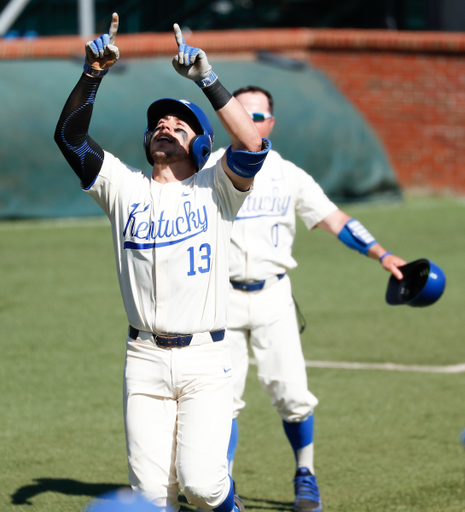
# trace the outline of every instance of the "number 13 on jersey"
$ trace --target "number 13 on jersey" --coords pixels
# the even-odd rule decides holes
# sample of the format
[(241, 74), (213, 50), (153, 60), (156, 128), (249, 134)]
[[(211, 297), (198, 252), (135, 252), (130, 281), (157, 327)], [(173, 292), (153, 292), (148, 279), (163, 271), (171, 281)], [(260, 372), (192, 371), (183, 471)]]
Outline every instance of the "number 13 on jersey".
[(192, 276), (196, 275), (197, 271), (200, 273), (206, 273), (210, 271), (211, 265), (211, 246), (207, 243), (203, 243), (197, 251), (195, 247), (189, 247), (187, 251), (189, 259), (189, 270), (187, 273), (188, 276)]

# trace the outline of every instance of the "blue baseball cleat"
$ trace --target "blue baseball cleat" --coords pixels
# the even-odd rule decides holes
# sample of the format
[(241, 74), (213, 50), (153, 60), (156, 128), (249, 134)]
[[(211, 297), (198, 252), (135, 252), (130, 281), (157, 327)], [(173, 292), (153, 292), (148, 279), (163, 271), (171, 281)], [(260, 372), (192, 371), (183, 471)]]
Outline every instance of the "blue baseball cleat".
[(311, 474), (308, 468), (304, 467), (298, 469), (294, 479), (295, 497), (294, 512), (320, 512), (323, 508), (317, 482), (317, 478)]

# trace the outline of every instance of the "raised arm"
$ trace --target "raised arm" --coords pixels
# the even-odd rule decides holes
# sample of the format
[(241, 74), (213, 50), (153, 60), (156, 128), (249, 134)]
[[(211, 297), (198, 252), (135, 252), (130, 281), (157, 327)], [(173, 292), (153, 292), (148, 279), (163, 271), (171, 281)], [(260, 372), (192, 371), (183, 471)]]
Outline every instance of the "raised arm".
[(102, 148), (88, 134), (95, 98), (103, 76), (107, 73), (109, 69), (119, 58), (119, 50), (114, 44), (118, 26), (118, 15), (114, 13), (112, 19), (109, 32), (86, 44), (86, 57), (84, 65), (84, 72), (67, 100), (57, 124), (55, 132), (54, 139), (62, 153), (74, 171), (80, 179), (83, 187), (88, 188), (93, 182), (100, 171), (103, 161), (104, 153)]
[(241, 190), (248, 190), (253, 182), (254, 177), (261, 167), (272, 144), (266, 139), (262, 139), (253, 121), (242, 106), (225, 88), (218, 79), (207, 59), (205, 52), (199, 48), (191, 47), (185, 43), (180, 27), (175, 23), (174, 32), (179, 53), (173, 58), (173, 66), (179, 74), (194, 81), (203, 91), (212, 105), (220, 121), (232, 140), (232, 144), (224, 156), (222, 161), (223, 169), (236, 187)]
[(379, 260), (385, 270), (390, 272), (398, 279), (402, 279), (402, 274), (398, 267), (407, 264), (404, 260), (383, 248), (358, 220), (352, 218), (347, 214), (341, 210), (336, 210), (330, 214), (318, 224), (319, 227), (336, 236), (348, 247), (368, 256), (368, 257)]

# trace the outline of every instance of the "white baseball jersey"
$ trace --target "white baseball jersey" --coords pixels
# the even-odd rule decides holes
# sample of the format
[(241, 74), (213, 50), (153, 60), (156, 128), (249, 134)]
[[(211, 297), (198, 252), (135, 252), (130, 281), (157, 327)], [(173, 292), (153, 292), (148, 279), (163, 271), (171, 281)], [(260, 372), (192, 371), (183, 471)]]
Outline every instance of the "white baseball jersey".
[(106, 151), (103, 164), (95, 181), (87, 191), (99, 204), (111, 221), (118, 278), (129, 323), (137, 329), (150, 332), (189, 334), (218, 330), (226, 327), (226, 321), (229, 287), (228, 265), (231, 227), (238, 211), (248, 193), (237, 190), (224, 172), (220, 160), (212, 167), (206, 168), (181, 182), (160, 184), (138, 170), (128, 166)]
[[(276, 151), (271, 149), (260, 172), (256, 175), (253, 190), (244, 202), (237, 215), (231, 235), (230, 278), (237, 281), (262, 280), (281, 274), (298, 265), (292, 255), (292, 249), (296, 230), (295, 221), (296, 212), (310, 230), (328, 215), (337, 209), (336, 205), (330, 201), (321, 188), (311, 176), (291, 162), (283, 159)], [(207, 164), (211, 165), (223, 155), (226, 149), (222, 148), (212, 154)]]

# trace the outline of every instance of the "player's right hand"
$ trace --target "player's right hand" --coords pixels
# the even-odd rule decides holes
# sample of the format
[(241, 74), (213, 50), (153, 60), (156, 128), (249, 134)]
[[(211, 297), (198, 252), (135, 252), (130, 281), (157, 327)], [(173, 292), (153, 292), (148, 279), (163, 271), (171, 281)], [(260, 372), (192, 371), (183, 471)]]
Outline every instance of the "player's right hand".
[(118, 47), (114, 44), (119, 24), (119, 17), (117, 13), (113, 13), (112, 20), (108, 34), (104, 34), (100, 37), (86, 43), (85, 47), (86, 55), (86, 59), (84, 67), (86, 73), (92, 76), (104, 76), (120, 57), (120, 53)]
[(382, 259), (381, 263), (384, 269), (390, 272), (400, 281), (403, 277), (402, 273), (398, 267), (405, 265), (407, 262), (401, 258), (393, 254), (389, 254)]

